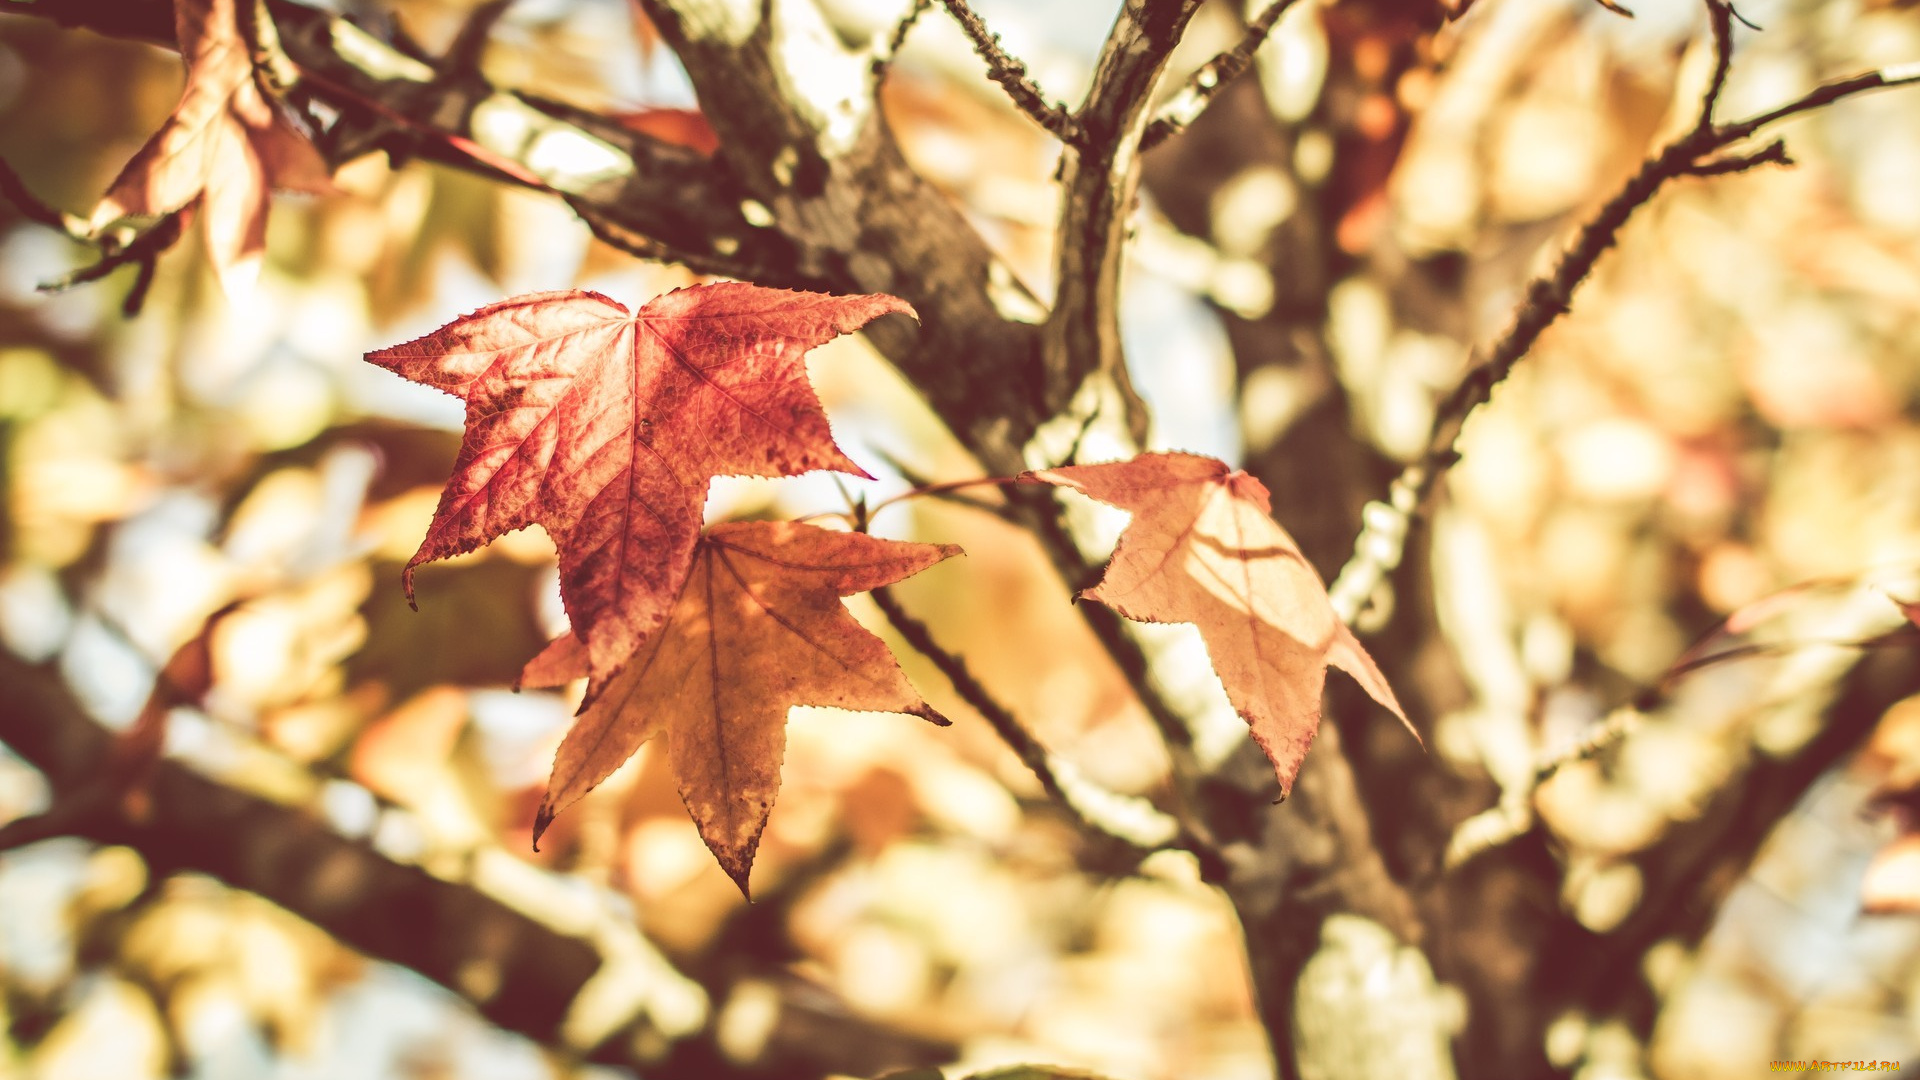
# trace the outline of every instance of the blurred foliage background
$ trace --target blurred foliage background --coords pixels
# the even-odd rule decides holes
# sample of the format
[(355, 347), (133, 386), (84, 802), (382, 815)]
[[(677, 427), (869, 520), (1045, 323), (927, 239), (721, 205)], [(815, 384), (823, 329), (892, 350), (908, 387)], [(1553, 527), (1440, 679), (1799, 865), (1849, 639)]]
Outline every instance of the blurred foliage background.
[[(355, 952), (268, 902), (195, 875), (154, 876), (134, 850), (57, 839), (0, 854), (0, 1073), (34, 1078), (612, 1075), (577, 1053), (643, 1015), (654, 1054), (703, 1029), (732, 1062), (755, 1063), (782, 1039), (899, 1036), (880, 1063), (1052, 1061), (1145, 1080), (1268, 1076), (1232, 911), (1179, 856), (1104, 874), (1018, 762), (924, 662), (894, 642), (916, 683), (957, 725), (938, 731), (902, 717), (796, 710), (783, 779), (747, 907), (701, 846), (656, 755), (644, 752), (530, 851), (530, 819), (572, 704), (566, 695), (508, 692), (520, 663), (563, 626), (551, 546), (537, 530), (420, 572), (417, 614), (398, 588), (457, 445), (458, 404), (363, 364), (359, 357), (512, 292), (584, 286), (632, 303), (697, 278), (604, 248), (562, 204), (441, 168), (366, 157), (340, 172), (335, 195), (276, 204), (266, 273), (251, 295), (224, 297), (192, 236), (164, 259), (142, 315), (118, 316), (128, 276), (50, 296), (34, 289), (86, 257), (58, 234), (12, 216), (0, 232), (0, 641), (20, 659), (54, 665), (91, 715), (115, 729), (133, 722), (169, 655), (234, 600), (210, 638), (216, 681), (203, 706), (172, 710), (165, 752), (234, 787), (304, 810), (383, 855), (484, 892), (624, 959), (597, 1003), (576, 1004), (555, 1046), (500, 1032), (438, 985)], [(1431, 528), (1427, 567), (1440, 634), (1401, 661), (1435, 767), (1491, 779), (1502, 798), (1454, 838), (1462, 861), (1527, 828), (1544, 828), (1568, 868), (1558, 903), (1599, 934), (1631, 916), (1644, 890), (1633, 861), (1752, 761), (1788, 755), (1817, 735), (1864, 639), (1911, 654), (1894, 597), (1920, 600), (1920, 199), (1920, 95), (1895, 91), (1810, 115), (1786, 131), (1797, 167), (1679, 184), (1636, 220), (1565, 319), (1474, 421)], [(1384, 455), (1411, 457), (1473, 344), (1500, 330), (1522, 282), (1692, 108), (1706, 71), (1698, 4), (1645, 0), (1627, 22), (1583, 0), (1486, 0), (1436, 33), (1347, 20), (1344, 6), (1299, 5), (1263, 49), (1242, 101), (1302, 126), (1286, 161), (1213, 176), (1203, 215), (1151, 171), (1123, 309), (1135, 378), (1155, 408), (1157, 444), (1243, 460), (1275, 448), (1327, 394), (1341, 394)], [(1920, 929), (1907, 914), (1861, 914), (1861, 879), (1899, 825), (1866, 812), (1874, 790), (1920, 776), (1920, 698), (1903, 702), (1783, 820), (1698, 942), (1676, 935), (1640, 960), (1661, 1004), (1647, 1038), (1616, 1019), (1570, 1011), (1548, 1031), (1549, 1059), (1583, 1077), (1744, 1076), (1774, 1058), (1914, 1059), (1920, 1047)], [(1030, 539), (991, 515), (922, 498), (880, 517), (881, 533), (962, 544), (970, 554), (898, 590), (1052, 748), (1103, 787), (1161, 795), (1165, 751)], [(9, 17), (0, 22), (0, 153), (47, 202), (83, 215), (177, 99), (179, 59), (164, 50)], [(951, 22), (927, 15), (885, 85), (886, 110), (915, 166), (958, 200), (1027, 283), (1050, 286), (1055, 144), (1008, 108)], [(488, 77), (612, 114), (693, 105), (677, 63), (621, 0), (522, 0), (505, 15), (484, 58)], [(1920, 58), (1920, 19), (1903, 5), (1842, 0), (1749, 0), (1724, 115), (1758, 113), (1833, 75)], [(906, 385), (859, 340), (824, 347), (810, 364), (842, 445), (881, 481), (843, 484), (871, 499), (974, 470)], [(1269, 317), (1297, 287), (1265, 258), (1285, 229), (1311, 226), (1345, 254), (1324, 286), (1325, 366), (1250, 363), (1224, 328)], [(1050, 95), (1076, 99), (1112, 13), (1084, 0), (980, 4)], [(716, 517), (845, 510), (834, 480), (719, 483)], [(343, 5), (435, 48), (467, 14), (459, 0)], [(1235, 730), (1196, 642), (1173, 634), (1162, 648), (1218, 744)], [(0, 757), (0, 816), (46, 810), (47, 786), (18, 759)], [(1195, 65), (1237, 37), (1238, 11), (1204, 8), (1182, 53)], [(1701, 633), (1745, 610), (1721, 644), (1750, 654), (1667, 679)], [(1585, 739), (1612, 714), (1625, 735), (1534, 788), (1537, 765)], [(835, 0), (824, 5), (850, 40), (891, 24), (896, 4)], [(1920, 874), (1880, 865), (1881, 906), (1911, 905)], [(1613, 710), (1658, 686), (1658, 707), (1622, 718)]]

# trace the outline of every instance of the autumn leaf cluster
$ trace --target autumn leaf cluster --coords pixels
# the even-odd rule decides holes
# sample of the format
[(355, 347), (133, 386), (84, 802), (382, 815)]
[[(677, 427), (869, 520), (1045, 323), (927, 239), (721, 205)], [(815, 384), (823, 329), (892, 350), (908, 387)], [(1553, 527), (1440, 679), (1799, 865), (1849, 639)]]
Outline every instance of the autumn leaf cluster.
[[(795, 523), (741, 522), (701, 529), (708, 482), (717, 475), (790, 476), (820, 468), (867, 476), (837, 446), (805, 372), (806, 351), (885, 314), (911, 311), (889, 295), (838, 297), (726, 283), (676, 290), (631, 313), (606, 297), (579, 291), (526, 296), (484, 308), (416, 341), (368, 354), (369, 361), (466, 402), (466, 436), (426, 537), (406, 570), (451, 556), (533, 523), (554, 537), (572, 629), (527, 664), (521, 683), (542, 686), (587, 679), (581, 713), (560, 748), (534, 833), (601, 782), (648, 740), (663, 737), (681, 795), (710, 850), (743, 890), (777, 792), (788, 706), (819, 705), (914, 714), (946, 723), (907, 683), (885, 646), (850, 617), (838, 598), (893, 583), (958, 553), (952, 545), (911, 544)], [(1259, 482), (1208, 457), (1160, 452), (1122, 462), (1039, 470), (1020, 479), (1070, 488), (1135, 515), (1103, 583), (1082, 594), (1136, 620), (1198, 625), (1232, 702), (1273, 764), (1283, 792), (1290, 788), (1318, 725), (1326, 667), (1340, 666), (1397, 715), (1401, 711), (1379, 671), (1333, 610), (1322, 583), (1271, 513)]]
[[(634, 312), (600, 294), (576, 290), (523, 296), (485, 307), (417, 340), (367, 354), (368, 361), (462, 400), (466, 434), (427, 533), (402, 575), (411, 601), (414, 569), (536, 524), (554, 539), (570, 630), (526, 664), (520, 683), (540, 687), (587, 680), (579, 715), (559, 749), (533, 836), (652, 739), (662, 738), (683, 799), (709, 848), (743, 891), (778, 788), (787, 708), (807, 704), (907, 713), (946, 723), (909, 684), (884, 644), (852, 619), (839, 598), (894, 583), (959, 553), (953, 545), (907, 543), (798, 523), (738, 522), (703, 528), (709, 481), (720, 476), (786, 477), (823, 469), (869, 478), (837, 445), (804, 369), (808, 350), (888, 314), (913, 314), (906, 302), (888, 295), (834, 296), (723, 283), (672, 291)], [(1379, 702), (1405, 719), (1379, 670), (1331, 607), (1323, 584), (1270, 512), (1266, 490), (1252, 477), (1197, 454), (1153, 453), (1122, 462), (1041, 469), (1018, 479), (1069, 488), (1134, 515), (1103, 582), (1081, 594), (1138, 621), (1196, 624), (1231, 701), (1272, 763), (1283, 794), (1290, 789), (1317, 728), (1326, 667), (1346, 670)], [(213, 266), (231, 293), (258, 274), (272, 189), (326, 190), (327, 165), (271, 93), (234, 0), (186, 0), (175, 7), (187, 82), (176, 110), (122, 171), (87, 223), (112, 248), (120, 230), (200, 214)]]

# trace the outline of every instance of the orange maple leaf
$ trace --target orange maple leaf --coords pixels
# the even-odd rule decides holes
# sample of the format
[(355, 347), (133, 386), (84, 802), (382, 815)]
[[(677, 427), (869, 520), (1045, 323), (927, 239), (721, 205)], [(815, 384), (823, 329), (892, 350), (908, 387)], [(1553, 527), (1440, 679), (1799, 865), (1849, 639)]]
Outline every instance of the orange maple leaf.
[(90, 227), (96, 234), (126, 216), (160, 217), (199, 205), (204, 217), (205, 238), (211, 261), (230, 296), (256, 279), (264, 250), (270, 191), (274, 188), (314, 192), (327, 191), (329, 170), (317, 150), (284, 119), (256, 85), (250, 49), (239, 28), (235, 0), (175, 0), (176, 32), (188, 75), (181, 99), (169, 118), (129, 162), (91, 216)]
[(1136, 621), (1193, 623), (1199, 630), (1229, 699), (1274, 767), (1283, 798), (1288, 794), (1319, 724), (1326, 669), (1330, 664), (1351, 674), (1374, 699), (1407, 722), (1381, 671), (1332, 609), (1324, 584), (1289, 535), (1271, 518), (1268, 492), (1258, 480), (1215, 459), (1184, 453), (1151, 453), (1121, 462), (1057, 468), (1023, 474), (1022, 479), (1068, 487), (1133, 514), (1100, 584), (1081, 593)]
[[(560, 747), (534, 830), (535, 842), (555, 816), (600, 783), (649, 739), (662, 735), (680, 793), (706, 845), (744, 893), (754, 855), (778, 791), (787, 711), (794, 704), (906, 713), (947, 724), (910, 686), (884, 643), (854, 620), (838, 598), (898, 581), (960, 552), (955, 546), (897, 542), (788, 522), (739, 522), (715, 526), (700, 540), (690, 574), (670, 614), (596, 700), (584, 709)], [(530, 685), (568, 674), (560, 662), (527, 680)], [(566, 654), (564, 644), (548, 653)]]
[(656, 298), (635, 313), (599, 293), (579, 291), (531, 295), (492, 305), (413, 342), (368, 354), (368, 361), (462, 399), (468, 405), (465, 438), (427, 536), (405, 570), (408, 595), (415, 566), (475, 549), (499, 536), (537, 522), (548, 531), (559, 550), (562, 596), (588, 660), (591, 700), (669, 613), (692, 562), (709, 481), (719, 475), (785, 476), (821, 468), (868, 475), (839, 450), (804, 371), (806, 351), (888, 312), (912, 312), (905, 302), (886, 295), (840, 297), (727, 283), (679, 290)]

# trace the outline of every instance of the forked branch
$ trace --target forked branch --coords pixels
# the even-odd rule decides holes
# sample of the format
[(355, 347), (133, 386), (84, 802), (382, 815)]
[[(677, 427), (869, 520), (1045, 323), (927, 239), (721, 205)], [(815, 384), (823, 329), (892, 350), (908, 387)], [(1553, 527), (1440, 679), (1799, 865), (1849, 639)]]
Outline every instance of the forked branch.
[(1148, 420), (1144, 404), (1132, 390), (1123, 356), (1117, 310), (1128, 223), (1139, 183), (1139, 145), (1150, 118), (1152, 94), (1198, 6), (1197, 0), (1165, 0), (1159, 3), (1123, 5), (1099, 57), (1087, 97), (1076, 117), (1084, 137), (1066, 153), (1061, 172), (1062, 192), (1056, 254), (1058, 287), (1045, 334), (1044, 399), (1053, 413), (1062, 413), (1090, 376), (1106, 375), (1125, 406), (1127, 429), (1136, 443), (1145, 443)]

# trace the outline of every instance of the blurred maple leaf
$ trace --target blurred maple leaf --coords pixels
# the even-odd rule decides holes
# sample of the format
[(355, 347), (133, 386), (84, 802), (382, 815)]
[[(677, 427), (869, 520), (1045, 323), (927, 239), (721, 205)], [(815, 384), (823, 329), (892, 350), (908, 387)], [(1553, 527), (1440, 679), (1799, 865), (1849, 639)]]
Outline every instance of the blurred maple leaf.
[(1392, 691), (1367, 652), (1334, 612), (1323, 583), (1292, 539), (1271, 517), (1268, 491), (1258, 480), (1213, 458), (1185, 453), (1150, 453), (1122, 462), (1056, 468), (1023, 474), (1022, 479), (1068, 487), (1135, 515), (1116, 547), (1103, 581), (1079, 596), (1101, 602), (1134, 621), (1195, 623), (1231, 702), (1274, 767), (1283, 797), (1288, 794), (1319, 724), (1326, 669), (1330, 664), (1350, 673), (1373, 698), (1408, 723)]
[(709, 480), (718, 475), (787, 476), (821, 468), (868, 476), (839, 450), (804, 370), (806, 351), (888, 312), (912, 312), (905, 302), (887, 295), (839, 297), (728, 283), (682, 289), (656, 298), (635, 313), (597, 292), (538, 293), (489, 306), (410, 343), (368, 354), (369, 361), (467, 402), (466, 436), (426, 537), (403, 574), (410, 599), (413, 567), (475, 549), (499, 536), (537, 522), (551, 534), (559, 551), (562, 597), (587, 658), (590, 702), (667, 616), (693, 563)]
[[(885, 644), (853, 619), (838, 598), (898, 581), (960, 552), (952, 545), (905, 543), (788, 522), (738, 522), (715, 526), (701, 539), (685, 586), (666, 620), (593, 703), (584, 709), (558, 750), (548, 792), (535, 820), (535, 842), (554, 816), (593, 789), (650, 739), (662, 735), (681, 796), (710, 850), (744, 894), (755, 851), (778, 790), (789, 706), (808, 705), (914, 714), (943, 725), (947, 723), (911, 688)], [(531, 686), (567, 677), (566, 662), (555, 663), (527, 681)], [(548, 654), (583, 657), (562, 647)]]
[(270, 190), (327, 191), (329, 170), (314, 146), (294, 129), (258, 87), (250, 48), (240, 29), (235, 0), (179, 0), (175, 5), (176, 34), (188, 75), (181, 99), (170, 117), (128, 163), (90, 217), (90, 227), (96, 234), (126, 216), (161, 217), (199, 205), (205, 215), (205, 237), (210, 260), (230, 296), (256, 279), (264, 250)]
[(461, 690), (445, 685), (428, 688), (380, 717), (359, 735), (347, 760), (348, 775), (367, 789), (397, 804), (410, 805), (431, 788), (452, 754), (469, 717), (467, 697)]

